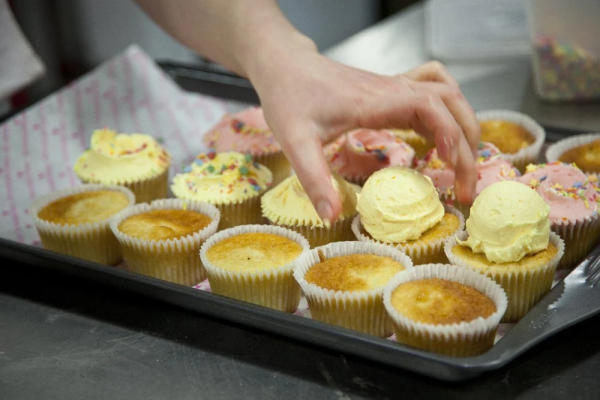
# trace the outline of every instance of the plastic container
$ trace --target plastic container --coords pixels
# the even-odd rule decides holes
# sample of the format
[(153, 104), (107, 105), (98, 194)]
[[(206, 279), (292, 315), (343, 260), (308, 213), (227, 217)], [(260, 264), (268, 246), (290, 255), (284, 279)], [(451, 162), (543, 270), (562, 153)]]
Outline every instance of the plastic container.
[(542, 99), (555, 101), (600, 99), (600, 0), (579, 0), (575, 1), (557, 0), (528, 0), (528, 15), (532, 48), (532, 64), (536, 91)]

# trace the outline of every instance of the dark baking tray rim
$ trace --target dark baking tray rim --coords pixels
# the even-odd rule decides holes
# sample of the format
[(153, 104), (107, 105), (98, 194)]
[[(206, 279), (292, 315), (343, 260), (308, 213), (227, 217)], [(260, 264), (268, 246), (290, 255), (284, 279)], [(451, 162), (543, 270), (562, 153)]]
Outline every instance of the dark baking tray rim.
[[(556, 332), (540, 336), (526, 346), (519, 345), (517, 336), (520, 326), (530, 323), (524, 319), (514, 327), (489, 351), (477, 357), (453, 358), (419, 350), (395, 342), (302, 317), (244, 302), (185, 286), (68, 256), (32, 246), (0, 238), (0, 257), (51, 271), (68, 275), (155, 299), (176, 306), (241, 325), (266, 331), (313, 345), (354, 355), (393, 367), (401, 368), (446, 381), (460, 381), (473, 378), (485, 372), (497, 369), (507, 364), (534, 345)], [(158, 63), (183, 89), (228, 99), (254, 104), (258, 104), (258, 96), (248, 81), (209, 63), (194, 67), (168, 62)], [(547, 307), (563, 290), (561, 281), (536, 307)]]

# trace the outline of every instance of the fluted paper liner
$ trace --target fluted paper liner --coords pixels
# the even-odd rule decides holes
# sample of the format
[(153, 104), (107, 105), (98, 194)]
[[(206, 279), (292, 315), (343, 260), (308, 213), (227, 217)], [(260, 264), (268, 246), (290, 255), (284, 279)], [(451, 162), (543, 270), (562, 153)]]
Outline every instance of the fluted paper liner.
[[(206, 274), (198, 255), (202, 243), (211, 235), (216, 232), (220, 219), (220, 213), (217, 208), (209, 204), (190, 200), (176, 199), (163, 199), (147, 203), (141, 203), (116, 215), (111, 222), (111, 228), (122, 247), (125, 260), (130, 271), (160, 279), (189, 286), (199, 283), (206, 278)], [(203, 229), (186, 236), (164, 240), (149, 240), (137, 238), (126, 234), (119, 230), (119, 224), (131, 216), (159, 209), (185, 209), (202, 213), (210, 218), (211, 222)]]
[(559, 161), (559, 157), (570, 149), (588, 144), (596, 140), (600, 140), (600, 133), (587, 133), (589, 134), (574, 135), (564, 139), (558, 141), (550, 145), (546, 150), (545, 157), (548, 163)]
[(452, 248), (457, 245), (457, 238), (465, 241), (468, 237), (468, 232), (464, 231), (447, 240), (444, 250), (451, 264), (477, 271), (493, 279), (505, 290), (508, 298), (508, 307), (501, 322), (516, 322), (520, 319), (546, 294), (550, 291), (557, 266), (564, 253), (565, 247), (563, 240), (556, 233), (550, 232), (550, 243), (554, 244), (558, 250), (557, 254), (548, 262), (533, 268), (516, 272), (502, 269), (502, 264), (498, 264), (498, 268), (480, 268), (457, 256), (452, 252)]
[(531, 163), (537, 163), (539, 158), (542, 147), (545, 141), (546, 135), (544, 128), (538, 123), (530, 117), (524, 114), (515, 111), (505, 110), (487, 110), (478, 112), (477, 111), (476, 116), (479, 121), (498, 120), (511, 122), (520, 125), (533, 135), (535, 139), (534, 143), (520, 150), (514, 154), (503, 153), (502, 158), (509, 162), (523, 174), (527, 165)]
[(275, 186), (291, 175), (291, 165), (282, 150), (277, 152), (253, 154), (253, 159), (260, 164), (262, 164), (270, 170), (272, 174), (272, 184), (269, 189)]
[[(212, 292), (221, 295), (256, 304), (290, 313), (296, 312), (300, 300), (301, 292), (300, 287), (293, 277), (293, 269), (301, 256), (310, 248), (306, 239), (294, 231), (280, 227), (267, 225), (244, 225), (223, 230), (209, 238), (202, 246), (200, 250), (200, 258), (205, 267)], [(207, 257), (207, 252), (212, 246), (221, 241), (244, 233), (268, 233), (278, 235), (294, 241), (302, 247), (302, 253), (290, 263), (276, 268), (269, 268), (262, 271), (236, 271), (226, 270), (211, 262)]]
[(306, 238), (312, 248), (322, 246), (330, 243), (344, 241), (351, 241), (355, 239), (351, 229), (352, 217), (347, 217), (343, 219), (339, 219), (328, 227), (315, 227), (300, 225), (295, 226), (291, 225), (286, 225), (276, 224), (269, 220), (267, 221), (275, 226), (281, 226), (294, 231), (300, 234)]
[[(500, 320), (507, 308), (507, 297), (502, 287), (491, 279), (477, 272), (452, 265), (444, 264), (425, 264), (405, 273), (396, 275), (384, 289), (383, 301), (385, 307), (393, 322), (396, 340), (401, 343), (433, 352), (456, 357), (466, 357), (479, 355), (490, 349), (493, 345)], [(493, 301), (496, 307), (496, 311), (486, 318), (479, 317), (471, 321), (451, 324), (431, 324), (415, 321), (399, 313), (391, 303), (391, 295), (398, 286), (404, 283), (433, 278), (437, 278), (456, 282), (472, 287), (485, 295)]]
[(363, 291), (336, 291), (320, 287), (305, 280), (305, 276), (311, 267), (320, 262), (319, 251), (327, 258), (353, 254), (370, 254), (392, 258), (404, 266), (405, 270), (413, 269), (413, 263), (404, 253), (391, 247), (380, 244), (354, 241), (355, 242), (338, 242), (316, 248), (305, 254), (299, 262), (294, 272), (294, 276), (302, 288), (308, 303), (313, 319), (381, 337), (388, 337), (393, 333), (391, 323), (383, 305), (382, 297), (384, 287)]
[(135, 196), (132, 191), (124, 187), (111, 185), (89, 184), (82, 185), (62, 190), (37, 198), (29, 210), (41, 239), (43, 245), (46, 249), (106, 265), (114, 265), (122, 261), (122, 253), (120, 245), (110, 229), (110, 219), (98, 222), (75, 225), (70, 224), (66, 225), (58, 224), (40, 219), (37, 215), (42, 208), (52, 202), (64, 197), (89, 191), (108, 190), (118, 191), (125, 194), (129, 201), (129, 208), (135, 203)]
[(558, 269), (573, 269), (583, 260), (600, 240), (600, 214), (596, 213), (595, 215), (577, 219), (574, 221), (551, 221), (551, 230), (557, 234), (563, 239), (565, 247), (564, 254), (558, 265)]
[(359, 241), (364, 242), (378, 243), (397, 248), (408, 255), (411, 259), (414, 265), (418, 265), (432, 263), (447, 263), (448, 260), (444, 252), (444, 244), (447, 238), (463, 230), (465, 225), (464, 217), (461, 212), (449, 205), (444, 205), (445, 211), (459, 217), (459, 226), (457, 230), (453, 232), (447, 237), (443, 237), (425, 244), (419, 242), (418, 240), (407, 243), (388, 243), (377, 240), (366, 235), (362, 232), (363, 228), (359, 214), (354, 219), (351, 227), (355, 236)]

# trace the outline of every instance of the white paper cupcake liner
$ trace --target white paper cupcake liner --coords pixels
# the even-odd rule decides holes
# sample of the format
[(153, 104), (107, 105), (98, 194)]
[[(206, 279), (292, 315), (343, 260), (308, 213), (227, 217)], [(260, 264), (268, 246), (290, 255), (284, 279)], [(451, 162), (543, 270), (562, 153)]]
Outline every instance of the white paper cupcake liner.
[[(600, 133), (590, 133), (586, 134), (575, 135), (558, 141), (552, 144), (546, 149), (545, 156), (547, 162), (549, 163), (559, 161), (559, 157), (567, 151), (576, 147), (582, 146), (600, 139)], [(588, 174), (593, 172), (589, 171)]]
[(381, 337), (389, 337), (392, 333), (391, 323), (382, 302), (383, 287), (365, 291), (336, 291), (320, 287), (315, 284), (307, 282), (305, 277), (310, 268), (320, 262), (319, 251), (327, 258), (355, 254), (371, 254), (390, 258), (402, 264), (407, 271), (413, 268), (412, 262), (406, 254), (392, 247), (381, 244), (355, 241), (353, 242), (338, 242), (316, 248), (306, 253), (298, 263), (294, 271), (294, 276), (302, 288), (310, 308), (313, 319)]
[(508, 307), (501, 322), (515, 322), (522, 318), (542, 297), (550, 291), (557, 266), (565, 251), (564, 241), (556, 233), (550, 232), (550, 243), (554, 244), (558, 250), (557, 254), (548, 262), (537, 267), (514, 271), (514, 269), (507, 271), (499, 264), (497, 268), (480, 268), (457, 256), (452, 252), (452, 248), (458, 244), (456, 239), (465, 240), (469, 237), (467, 232), (461, 232), (447, 241), (444, 250), (451, 264), (477, 271), (493, 279), (505, 290), (508, 298)]
[(52, 202), (61, 198), (80, 193), (101, 190), (111, 190), (120, 192), (126, 195), (129, 201), (129, 207), (135, 203), (135, 195), (127, 188), (120, 186), (93, 184), (84, 184), (79, 186), (65, 189), (37, 198), (30, 208), (30, 212), (44, 247), (50, 250), (75, 257), (107, 265), (116, 265), (122, 258), (121, 247), (110, 229), (110, 218), (99, 222), (76, 225), (63, 225), (50, 222), (40, 219), (38, 215), (42, 208)]
[(277, 152), (258, 154), (253, 154), (253, 159), (257, 162), (267, 167), (272, 172), (272, 184), (270, 188), (274, 187), (285, 179), (290, 176), (292, 171), (291, 165), (282, 150)]
[(223, 230), (237, 226), (244, 225), (261, 224), (265, 223), (265, 219), (262, 215), (260, 197), (264, 194), (266, 190), (263, 190), (254, 197), (243, 200), (239, 202), (235, 202), (224, 204), (214, 204), (221, 211), (221, 222), (218, 230)]
[[(212, 292), (221, 295), (256, 304), (290, 313), (296, 311), (300, 300), (301, 292), (300, 287), (293, 277), (293, 269), (300, 258), (309, 248), (308, 241), (298, 233), (278, 226), (262, 225), (243, 225), (221, 231), (208, 239), (202, 246), (200, 250), (200, 258), (205, 267)], [(223, 269), (208, 259), (207, 252), (212, 246), (221, 241), (244, 233), (268, 233), (278, 235), (294, 241), (302, 247), (302, 253), (290, 263), (276, 268), (270, 268), (263, 271), (234, 271)]]
[(465, 225), (465, 219), (461, 212), (449, 205), (444, 205), (445, 211), (458, 217), (459, 221), (459, 227), (447, 237), (443, 237), (425, 244), (415, 241), (407, 243), (387, 243), (371, 238), (363, 233), (363, 228), (359, 214), (354, 219), (351, 228), (355, 236), (359, 241), (364, 242), (378, 243), (397, 248), (408, 255), (412, 259), (414, 266), (418, 265), (432, 263), (446, 263), (448, 260), (444, 252), (444, 244), (447, 238), (463, 230)]
[(573, 269), (583, 260), (600, 240), (600, 213), (586, 218), (580, 218), (573, 222), (565, 221), (551, 222), (551, 230), (561, 237), (565, 243), (565, 252), (558, 265), (558, 269)]
[(267, 219), (269, 223), (275, 226), (281, 226), (294, 231), (300, 234), (308, 240), (311, 248), (322, 246), (330, 243), (344, 241), (353, 241), (355, 238), (351, 228), (353, 217), (347, 217), (343, 219), (339, 219), (328, 227), (315, 227), (299, 225), (297, 226), (283, 225), (279, 225)]
[[(129, 271), (180, 284), (190, 286), (198, 283), (206, 278), (206, 274), (198, 255), (202, 243), (211, 235), (216, 232), (220, 219), (220, 213), (218, 209), (210, 204), (180, 199), (164, 199), (146, 203), (138, 204), (116, 215), (111, 222), (110, 227), (121, 245)], [(119, 230), (119, 224), (131, 216), (159, 209), (185, 209), (201, 213), (209, 217), (211, 221), (204, 229), (183, 237), (165, 240), (146, 240), (131, 236)]]
[(538, 123), (530, 117), (524, 114), (515, 111), (505, 110), (487, 110), (478, 112), (477, 111), (476, 116), (479, 121), (497, 120), (508, 121), (520, 125), (533, 135), (535, 139), (534, 143), (527, 147), (520, 150), (514, 154), (503, 154), (503, 158), (523, 173), (527, 165), (531, 163), (538, 163), (539, 158), (542, 147), (545, 141), (546, 135), (544, 128)]
[[(491, 279), (477, 272), (445, 264), (424, 264), (405, 273), (396, 275), (384, 289), (383, 299), (385, 307), (393, 322), (397, 341), (407, 345), (450, 356), (459, 357), (475, 356), (484, 352), (493, 346), (497, 328), (501, 318), (507, 308), (507, 297), (502, 287)], [(451, 324), (430, 324), (415, 321), (399, 313), (393, 306), (391, 302), (391, 295), (400, 284), (432, 278), (437, 278), (457, 282), (475, 288), (493, 301), (496, 307), (496, 311), (486, 318), (480, 317), (471, 321)]]

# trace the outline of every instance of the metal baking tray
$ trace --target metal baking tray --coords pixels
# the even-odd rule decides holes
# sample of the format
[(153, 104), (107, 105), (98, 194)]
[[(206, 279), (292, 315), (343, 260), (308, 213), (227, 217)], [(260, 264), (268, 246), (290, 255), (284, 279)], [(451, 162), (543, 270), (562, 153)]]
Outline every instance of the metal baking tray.
[[(600, 312), (600, 290), (595, 289), (596, 277), (600, 277), (600, 245), (568, 276), (556, 285), (537, 305), (485, 354), (476, 357), (454, 358), (435, 354), (408, 347), (395, 342), (302, 317), (270, 309), (203, 291), (49, 251), (44, 249), (0, 238), (0, 260), (10, 260), (33, 267), (68, 275), (148, 297), (190, 310), (252, 328), (259, 329), (314, 345), (362, 357), (383, 364), (408, 370), (446, 381), (460, 381), (473, 378), (481, 374), (504, 366), (533, 346), (554, 334)], [(258, 104), (258, 97), (248, 81), (209, 64), (194, 68), (170, 63), (160, 63), (166, 72), (185, 89), (224, 98)], [(11, 279), (9, 273), (2, 279)]]

